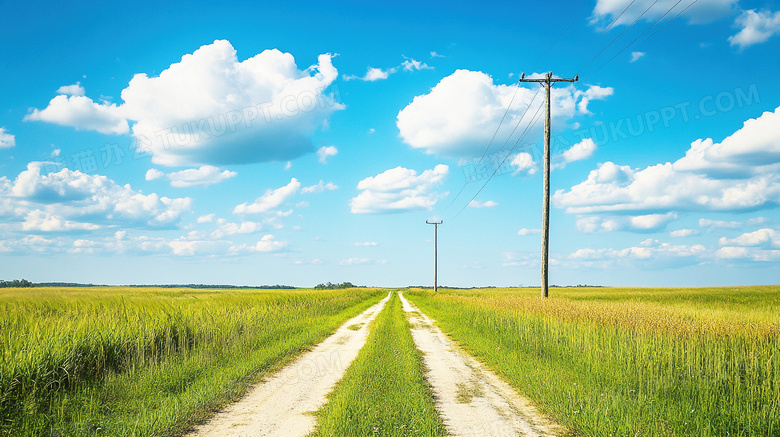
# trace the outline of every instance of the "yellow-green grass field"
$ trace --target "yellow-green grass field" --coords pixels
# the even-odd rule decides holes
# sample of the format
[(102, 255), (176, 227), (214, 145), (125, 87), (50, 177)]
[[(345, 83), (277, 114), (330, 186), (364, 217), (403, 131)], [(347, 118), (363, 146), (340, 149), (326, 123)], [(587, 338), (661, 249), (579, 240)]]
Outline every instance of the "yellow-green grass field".
[(521, 393), (536, 401), (542, 411), (584, 436), (780, 436), (780, 286), (681, 289), (555, 288), (550, 290), (551, 299), (539, 299), (539, 289), (510, 289), (440, 290), (439, 294), (417, 288), (403, 293), (464, 348), (497, 372)]
[(280, 291), (244, 289), (212, 290), (104, 287), (100, 288), (46, 288), (0, 289), (0, 435), (20, 436), (31, 435), (63, 436), (90, 435), (180, 435), (192, 425), (207, 418), (210, 412), (241, 396), (253, 384), (322, 340), (344, 322), (377, 302), (387, 291), (367, 288), (325, 291), (299, 290)]

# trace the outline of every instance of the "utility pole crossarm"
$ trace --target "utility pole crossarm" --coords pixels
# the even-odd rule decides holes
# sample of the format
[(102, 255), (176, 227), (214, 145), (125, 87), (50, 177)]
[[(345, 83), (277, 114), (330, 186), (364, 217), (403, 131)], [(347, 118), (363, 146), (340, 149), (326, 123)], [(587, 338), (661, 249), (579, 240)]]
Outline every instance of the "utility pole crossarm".
[(545, 101), (546, 113), (544, 133), (544, 156), (543, 209), (542, 218), (543, 224), (542, 237), (541, 282), (541, 294), (542, 298), (547, 298), (549, 294), (548, 279), (549, 235), (549, 208), (550, 186), (550, 149), (551, 127), (551, 91), (552, 85), (556, 82), (574, 82), (578, 81), (578, 75), (571, 79), (559, 78), (554, 78), (552, 72), (548, 72), (544, 78), (526, 79), (523, 72), (518, 82), (535, 82), (544, 85), (546, 98)]

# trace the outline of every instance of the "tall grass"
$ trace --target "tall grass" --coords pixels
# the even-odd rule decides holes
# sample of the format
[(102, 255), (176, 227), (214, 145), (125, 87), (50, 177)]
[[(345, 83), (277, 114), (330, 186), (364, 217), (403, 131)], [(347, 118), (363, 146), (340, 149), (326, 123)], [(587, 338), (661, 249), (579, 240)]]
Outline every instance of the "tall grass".
[(241, 395), (258, 378), (283, 364), (336, 329), (339, 325), (371, 305), (383, 292), (372, 288), (331, 291), (310, 291), (147, 289), (111, 287), (93, 288), (1, 289), (0, 294), (0, 435), (180, 435), (189, 425), (207, 417), (210, 411)]
[(328, 401), (318, 413), (318, 427), (313, 436), (438, 436), (446, 434), (442, 420), (436, 411), (432, 390), (425, 379), (421, 352), (415, 347), (408, 322), (403, 312), (398, 293), (395, 291), (383, 310), (372, 323), (370, 333), (366, 343), (335, 389), (328, 397)]
[(438, 321), (439, 325), (465, 348), (503, 376), (522, 393), (538, 402), (542, 410), (563, 424), (585, 435), (612, 436), (780, 436), (780, 287), (749, 287), (726, 289), (552, 289), (550, 300), (539, 299), (538, 290), (466, 290), (446, 291), (435, 295), (425, 290), (410, 290), (404, 294), (422, 310)]

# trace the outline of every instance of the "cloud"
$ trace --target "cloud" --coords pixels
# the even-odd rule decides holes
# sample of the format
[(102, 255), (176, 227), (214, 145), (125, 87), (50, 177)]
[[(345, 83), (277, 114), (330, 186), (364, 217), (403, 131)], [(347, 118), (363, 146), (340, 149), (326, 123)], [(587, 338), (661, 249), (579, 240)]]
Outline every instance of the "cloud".
[(279, 251), (287, 247), (288, 242), (276, 241), (274, 235), (268, 234), (261, 238), (255, 245), (249, 245), (243, 244), (239, 246), (234, 246), (230, 248), (230, 252), (274, 252)]
[(197, 219), (197, 223), (201, 224), (202, 223), (211, 223), (213, 222), (215, 218), (215, 214), (211, 213), (213, 214), (203, 215), (205, 216), (199, 216)]
[(525, 236), (535, 234), (540, 234), (542, 230), (538, 229), (534, 229), (522, 228), (518, 231), (518, 236)]
[(737, 221), (724, 221), (720, 220), (700, 219), (698, 223), (700, 227), (705, 228), (721, 228), (736, 229), (740, 228), (753, 226), (761, 224), (766, 222), (768, 220), (764, 217), (756, 217), (743, 222)]
[(764, 228), (751, 232), (745, 233), (733, 239), (729, 239), (725, 237), (719, 238), (719, 244), (722, 246), (757, 247), (768, 248), (780, 248), (780, 233), (773, 229), (768, 228)]
[(735, 21), (735, 26), (741, 27), (741, 30), (736, 34), (727, 38), (732, 46), (739, 46), (740, 50), (744, 49), (752, 45), (765, 42), (774, 35), (780, 33), (780, 11), (773, 12), (766, 10), (757, 11), (752, 9), (743, 12)]
[(340, 265), (355, 265), (378, 264), (385, 264), (388, 262), (385, 260), (374, 260), (367, 258), (349, 258), (339, 262)]
[(669, 236), (676, 238), (681, 238), (691, 236), (699, 235), (699, 231), (691, 229), (681, 229), (670, 232)]
[(446, 56), (437, 53), (436, 51), (431, 51), (430, 53), (430, 57), (433, 58), (443, 58)]
[(331, 182), (325, 183), (321, 179), (318, 184), (302, 188), (300, 193), (318, 193), (322, 192), (326, 190), (330, 191), (338, 189), (339, 187)]
[(678, 217), (677, 213), (673, 212), (662, 214), (650, 214), (635, 216), (612, 216), (604, 217), (596, 215), (582, 216), (577, 218), (576, 225), (578, 230), (585, 233), (606, 232), (617, 231), (621, 230), (639, 232), (654, 232), (663, 229), (670, 222), (674, 220)]
[(168, 174), (167, 177), (171, 182), (171, 186), (176, 187), (188, 187), (201, 186), (206, 187), (236, 176), (236, 172), (226, 170), (220, 171), (217, 167), (206, 165), (196, 169), (188, 169)]
[(93, 130), (105, 134), (126, 134), (130, 132), (128, 121), (124, 118), (122, 109), (115, 104), (99, 104), (87, 97), (80, 95), (58, 95), (50, 101), (48, 106), (42, 110), (34, 109), (24, 117), (24, 121), (42, 121), (61, 125), (74, 127), (78, 130)]
[(357, 79), (363, 81), (372, 82), (387, 79), (389, 75), (395, 73), (397, 69), (392, 68), (385, 70), (379, 68), (375, 68), (369, 67), (366, 74), (361, 77), (353, 75), (343, 75), (344, 80), (348, 81)]
[(360, 247), (373, 247), (378, 246), (378, 243), (376, 242), (366, 241), (368, 242), (359, 242), (353, 243), (353, 246)]
[(81, 85), (79, 81), (75, 84), (62, 86), (55, 92), (60, 95), (81, 96), (85, 96), (85, 89)]
[(6, 132), (5, 128), (0, 128), (0, 149), (6, 148), (10, 148), (15, 146), (15, 136)]
[(332, 112), (345, 107), (324, 91), (338, 76), (329, 54), (320, 55), (316, 64), (304, 70), (299, 70), (292, 55), (275, 49), (268, 50), (240, 62), (232, 45), (226, 40), (218, 40), (182, 57), (180, 62), (173, 63), (154, 78), (144, 73), (136, 74), (121, 93), (122, 105), (99, 104), (84, 96), (56, 96), (44, 110), (34, 110), (25, 119), (46, 121), (104, 133), (124, 134), (130, 131), (128, 121), (133, 121), (132, 133), (141, 149), (150, 152), (154, 163), (165, 166), (241, 164), (270, 161), (287, 161), (315, 151), (309, 136), (322, 126)]
[(534, 175), (537, 171), (537, 163), (533, 160), (533, 156), (526, 152), (520, 152), (511, 159), (510, 165), (516, 168), (513, 174), (517, 174), (525, 172), (529, 175)]
[(96, 225), (88, 223), (81, 223), (69, 221), (59, 216), (37, 209), (27, 214), (22, 225), (22, 230), (27, 231), (55, 232), (60, 231), (89, 231), (101, 228)]
[(104, 226), (147, 227), (175, 227), (184, 213), (189, 211), (192, 203), (191, 198), (174, 198), (162, 197), (154, 193), (145, 194), (135, 191), (128, 185), (121, 186), (105, 176), (85, 174), (65, 168), (57, 172), (42, 174), (42, 162), (32, 162), (11, 182), (4, 177), (0, 179), (0, 216), (9, 219), (24, 221), (27, 230), (54, 231), (75, 231), (94, 230)]
[(563, 152), (561, 161), (553, 164), (553, 168), (565, 168), (566, 164), (577, 161), (584, 160), (590, 158), (597, 149), (597, 146), (593, 140), (588, 138), (574, 145), (569, 149)]
[(737, 5), (738, 0), (699, 0), (695, 2), (680, 2), (676, 0), (635, 0), (598, 0), (592, 14), (591, 24), (601, 28), (606, 28), (619, 16), (615, 26), (628, 25), (638, 19), (643, 12), (642, 19), (649, 22), (653, 22), (671, 9), (666, 17), (670, 19), (678, 14), (690, 4), (693, 5), (681, 15), (688, 19), (690, 23), (697, 24), (710, 22), (728, 15)]
[(254, 214), (267, 212), (279, 206), (296, 193), (300, 187), (300, 183), (296, 178), (292, 178), (287, 185), (274, 190), (267, 190), (263, 196), (257, 198), (254, 203), (250, 204), (246, 202), (235, 207), (233, 213), (236, 214)]
[(406, 58), (398, 67), (389, 68), (384, 70), (380, 68), (369, 67), (365, 75), (364, 76), (348, 75), (343, 75), (343, 79), (346, 81), (357, 80), (368, 82), (372, 82), (387, 79), (390, 75), (395, 73), (400, 70), (408, 72), (429, 69), (433, 69), (433, 68), (422, 62), (410, 58)]
[(684, 157), (675, 162), (653, 165), (641, 170), (606, 162), (591, 172), (586, 180), (568, 190), (558, 190), (553, 197), (554, 204), (570, 213), (624, 212), (685, 210), (700, 211), (750, 211), (773, 207), (780, 203), (780, 107), (774, 112), (766, 112), (756, 119), (747, 120), (741, 128), (718, 144), (711, 139), (694, 141)]
[(648, 239), (635, 246), (621, 249), (607, 248), (594, 249), (590, 248), (579, 249), (569, 255), (569, 259), (576, 262), (578, 266), (590, 268), (596, 267), (605, 268), (620, 266), (631, 266), (644, 269), (673, 268), (701, 263), (707, 260), (712, 255), (704, 245), (676, 245), (652, 239)]
[(636, 62), (638, 60), (646, 54), (645, 52), (632, 52), (631, 55), (630, 63)]
[(150, 181), (159, 179), (165, 176), (165, 173), (164, 173), (159, 170), (152, 168), (147, 171), (145, 176), (145, 180)]
[[(518, 123), (536, 95), (528, 115), (523, 120), (523, 127), (541, 106), (544, 99), (537, 96), (537, 91), (515, 85), (495, 85), (491, 77), (480, 71), (458, 70), (444, 78), (427, 94), (416, 96), (413, 101), (398, 113), (396, 123), (403, 141), (411, 147), (424, 150), (426, 153), (452, 157), (466, 157), (481, 156), (505, 113), (507, 117), (495, 138), (508, 138), (513, 128)], [(588, 114), (588, 101), (604, 98), (612, 93), (612, 88), (590, 87), (585, 91), (581, 91), (572, 86), (554, 88), (552, 92), (552, 115), (555, 123), (560, 123), (579, 114)], [(511, 101), (511, 109), (506, 112)]]
[(401, 68), (405, 71), (410, 72), (418, 70), (434, 69), (433, 68), (422, 62), (409, 58), (408, 58), (401, 64)]
[(484, 202), (480, 202), (476, 200), (472, 200), (467, 206), (473, 208), (491, 208), (497, 206), (498, 204), (497, 202), (490, 200)]
[(327, 163), (327, 158), (330, 156), (335, 156), (338, 152), (337, 148), (333, 146), (323, 146), (317, 151), (317, 155), (320, 163), (325, 164)]
[(234, 223), (228, 222), (222, 218), (218, 222), (218, 228), (211, 234), (212, 238), (219, 239), (225, 236), (229, 236), (259, 232), (262, 228), (262, 223), (244, 221), (240, 223)]
[(366, 178), (360, 181), (356, 187), (362, 192), (350, 201), (351, 213), (386, 213), (431, 210), (441, 195), (433, 191), (434, 187), (442, 183), (449, 171), (448, 165), (439, 164), (433, 170), (426, 170), (418, 176), (415, 170), (408, 169), (400, 166), (386, 171), (375, 176)]
[(780, 250), (772, 249), (766, 249), (751, 247), (745, 247), (725, 246), (715, 252), (715, 257), (724, 260), (731, 262), (747, 261), (752, 262), (776, 262), (780, 261)]

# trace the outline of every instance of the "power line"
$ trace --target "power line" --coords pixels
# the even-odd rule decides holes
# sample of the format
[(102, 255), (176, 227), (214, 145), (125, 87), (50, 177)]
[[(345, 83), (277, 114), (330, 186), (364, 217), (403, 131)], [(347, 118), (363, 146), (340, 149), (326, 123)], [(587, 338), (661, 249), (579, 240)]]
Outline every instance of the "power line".
[(540, 111), (543, 105), (540, 105), (537, 110), (532, 119), (527, 126), (510, 151), (504, 158), (499, 165), (497, 165), (492, 174), (482, 186), (457, 214), (450, 219), (449, 222), (453, 220), (461, 214), (468, 206), (483, 190), (492, 179), (498, 171), (512, 154), (516, 148), (525, 137), (530, 130), (536, 123), (540, 116)]
[(643, 44), (653, 36), (681, 15), (685, 12), (699, 0), (694, 0), (694, 1), (676, 15), (669, 20), (662, 26), (659, 28), (644, 40), (637, 45), (641, 45)]
[(656, 0), (644, 11), (628, 26), (616, 37), (594, 56), (582, 67), (578, 70), (576, 74), (578, 74), (581, 72), (606, 50), (640, 20), (659, 0)]
[[(539, 93), (539, 89), (537, 91), (528, 105), (513, 129), (507, 138), (502, 145), (502, 149), (504, 149), (509, 141), (512, 137), (526, 115), (528, 111), (535, 101)], [(466, 187), (467, 183), (464, 183), (460, 190), (450, 203), (444, 210), (446, 212), (449, 208), (457, 199)], [(476, 172), (484, 158), (485, 154), (480, 160), (475, 167), (475, 172)], [(520, 88), (519, 84), (517, 88)]]
[(612, 22), (599, 36), (599, 38), (602, 36), (613, 27), (613, 26), (623, 15), (635, 2), (637, 0), (632, 0), (629, 4)]
[(613, 56), (593, 71), (583, 78), (583, 80), (586, 79), (594, 74), (606, 65), (613, 60), (623, 52), (632, 45), (646, 33), (655, 26), (678, 5), (683, 0), (678, 0), (675, 4), (647, 28)]
[[(479, 161), (475, 169), (480, 165), (489, 150), (507, 115), (516, 95), (520, 88), (519, 84), (509, 104), (486, 149)], [(531, 63), (535, 64), (543, 58), (563, 37), (573, 26), (577, 22), (577, 18), (575, 18), (547, 49)], [(534, 96), (512, 132), (502, 146), (502, 148), (505, 147), (513, 135), (527, 111), (535, 100), (539, 90), (537, 92)], [(467, 186), (468, 182), (465, 182), (456, 195), (447, 206), (444, 211), (446, 212), (454, 203), (459, 197)]]

